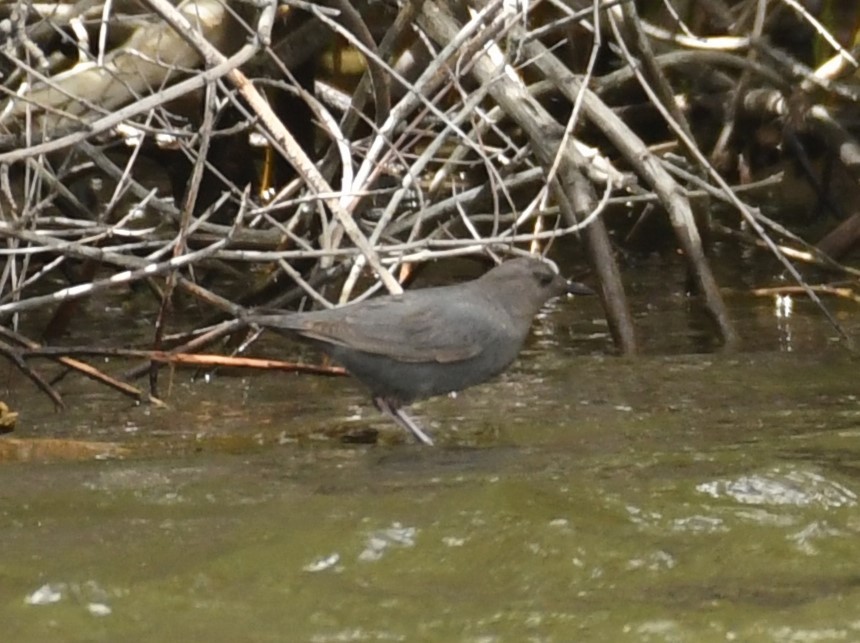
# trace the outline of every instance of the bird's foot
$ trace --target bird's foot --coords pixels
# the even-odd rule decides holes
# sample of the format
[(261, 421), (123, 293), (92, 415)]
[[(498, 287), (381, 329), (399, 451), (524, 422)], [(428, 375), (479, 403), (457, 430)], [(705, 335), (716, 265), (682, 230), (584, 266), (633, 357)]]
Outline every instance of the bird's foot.
[(420, 428), (416, 422), (411, 418), (399, 407), (394, 403), (381, 397), (376, 397), (373, 402), (380, 411), (389, 415), (398, 425), (412, 433), (415, 438), (421, 443), (432, 446), (434, 443), (428, 434)]

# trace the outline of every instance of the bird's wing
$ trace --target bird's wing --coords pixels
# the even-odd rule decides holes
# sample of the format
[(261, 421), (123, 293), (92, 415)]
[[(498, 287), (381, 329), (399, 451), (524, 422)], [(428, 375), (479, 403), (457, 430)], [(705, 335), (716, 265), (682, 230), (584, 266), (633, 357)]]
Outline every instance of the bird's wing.
[(302, 321), (293, 330), (306, 338), (342, 346), (407, 362), (434, 362), (445, 363), (465, 360), (478, 355), (493, 338), (495, 325), (487, 319), (486, 311), (479, 310), (472, 302), (459, 300), (442, 302), (425, 298), (416, 299), (405, 295), (372, 300), (330, 311), (301, 315)]

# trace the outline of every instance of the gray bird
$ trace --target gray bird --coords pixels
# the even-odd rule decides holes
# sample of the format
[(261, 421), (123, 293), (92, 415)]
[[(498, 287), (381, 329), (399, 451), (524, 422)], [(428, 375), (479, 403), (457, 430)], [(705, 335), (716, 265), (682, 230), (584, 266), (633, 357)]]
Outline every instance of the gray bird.
[(461, 390), (488, 380), (505, 370), (516, 358), (527, 336), (534, 316), (547, 301), (562, 294), (594, 294), (586, 285), (566, 280), (555, 272), (550, 265), (536, 258), (521, 257), (502, 263), (475, 280), (453, 285), (407, 291), (399, 295), (388, 295), (336, 308), (302, 313), (260, 314), (250, 313), (242, 319), (248, 323), (298, 336), (330, 356), (370, 390), (375, 406), (425, 444), (432, 445), (434, 441), (400, 408), (417, 400)]

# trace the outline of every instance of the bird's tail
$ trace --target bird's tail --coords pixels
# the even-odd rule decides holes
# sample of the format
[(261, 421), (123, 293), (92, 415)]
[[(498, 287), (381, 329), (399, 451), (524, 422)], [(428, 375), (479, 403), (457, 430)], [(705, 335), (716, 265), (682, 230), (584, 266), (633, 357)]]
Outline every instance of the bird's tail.
[(253, 325), (278, 330), (284, 330), (293, 331), (301, 328), (298, 322), (298, 313), (281, 313), (269, 314), (246, 311), (239, 315), (240, 320), (247, 325)]

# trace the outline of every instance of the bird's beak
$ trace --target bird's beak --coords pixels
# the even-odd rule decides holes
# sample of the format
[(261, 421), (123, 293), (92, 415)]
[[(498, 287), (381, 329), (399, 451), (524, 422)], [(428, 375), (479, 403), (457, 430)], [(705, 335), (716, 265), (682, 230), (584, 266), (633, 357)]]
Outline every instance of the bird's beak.
[(567, 293), (571, 295), (596, 295), (595, 291), (590, 288), (584, 284), (579, 282), (569, 281), (567, 287)]

